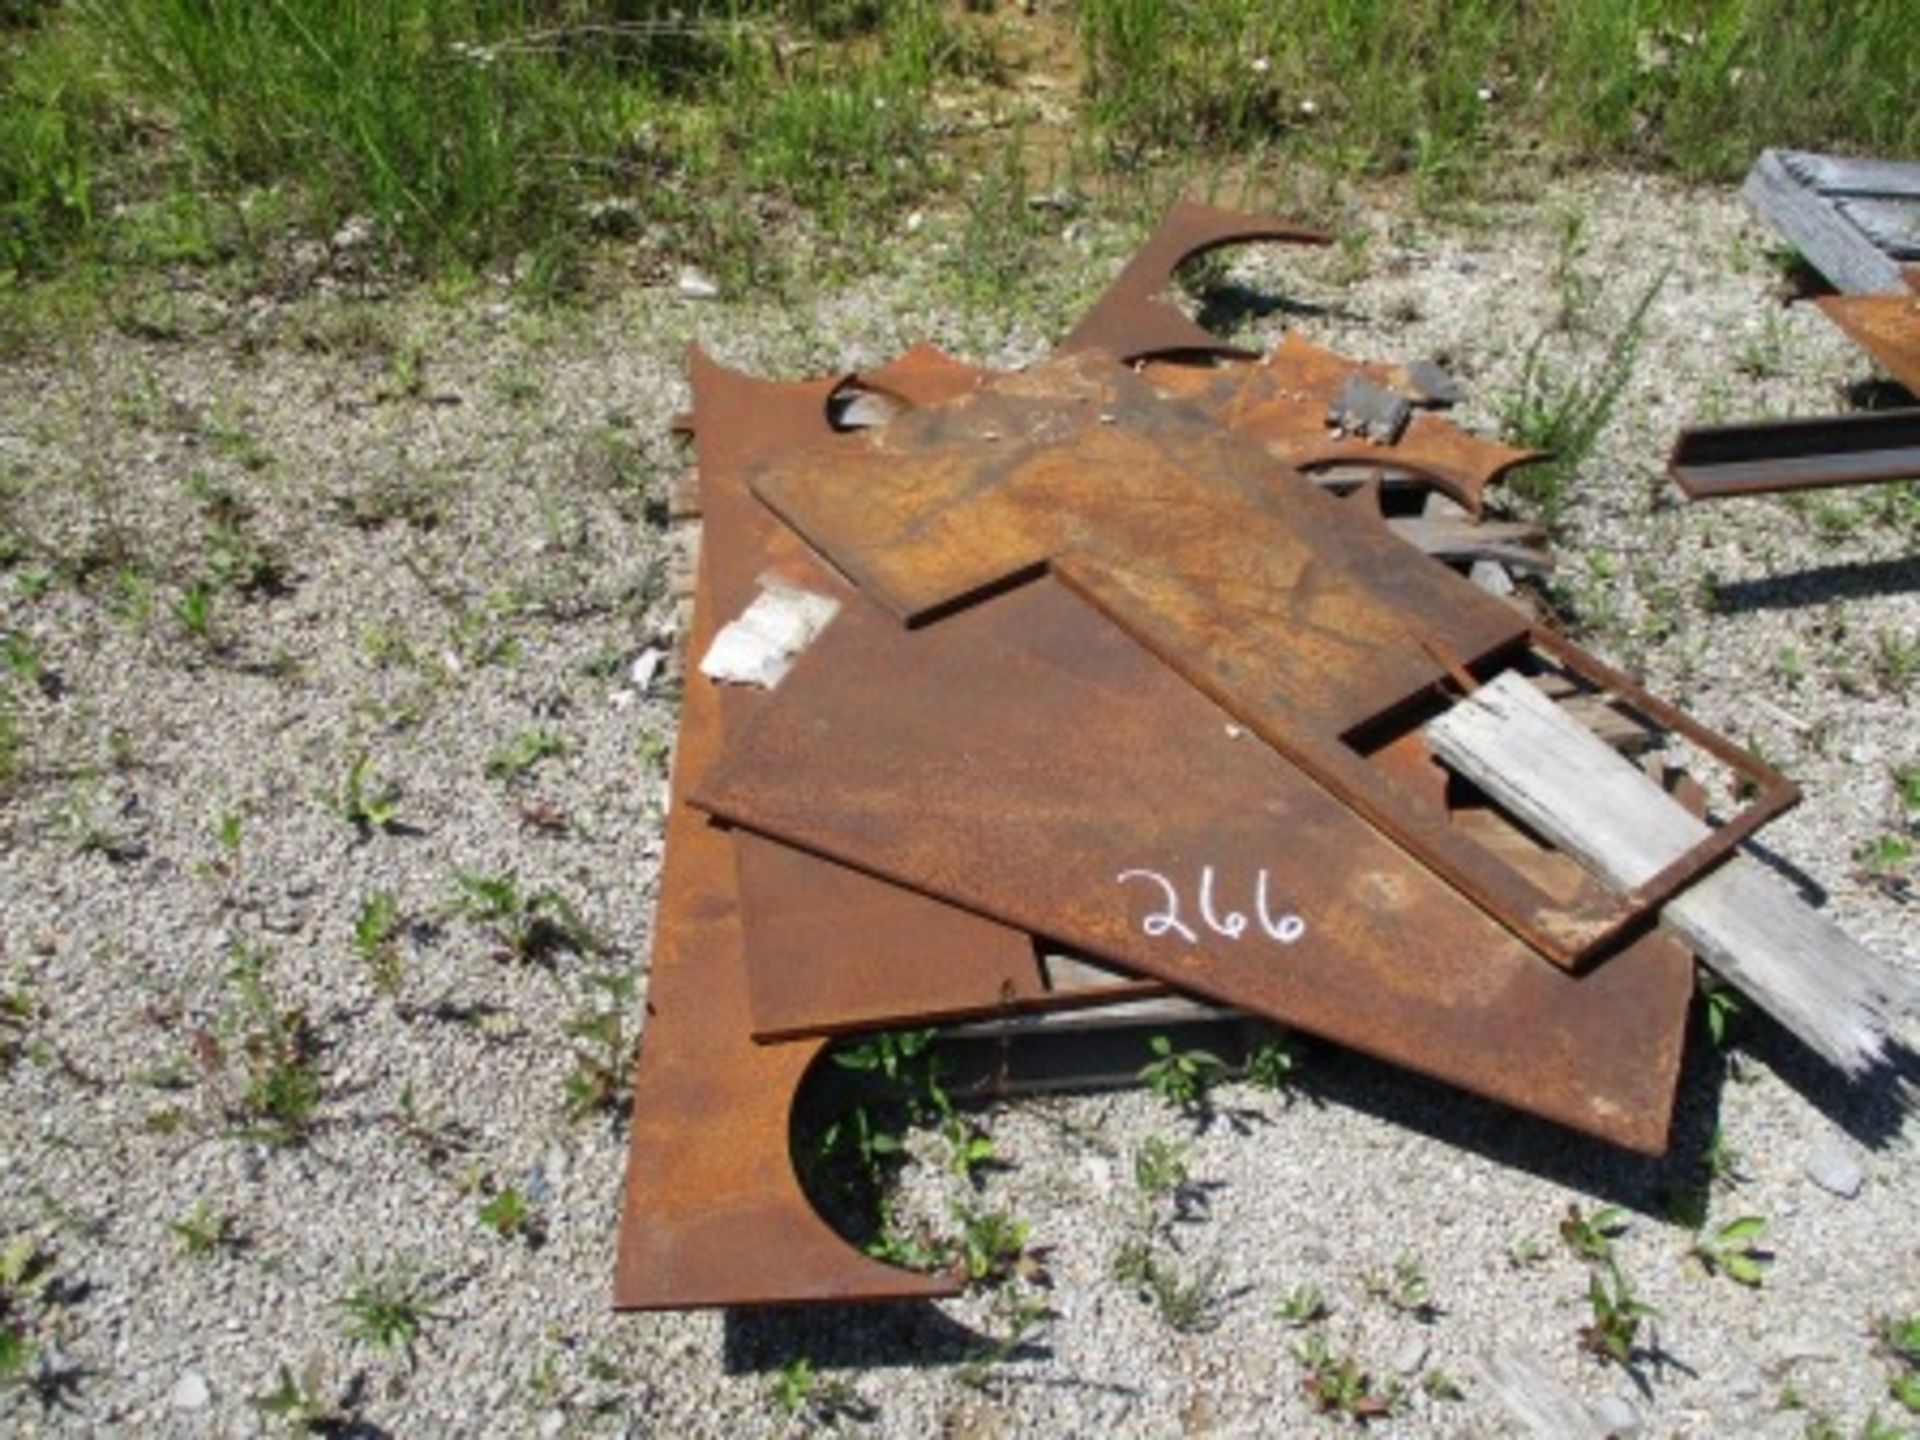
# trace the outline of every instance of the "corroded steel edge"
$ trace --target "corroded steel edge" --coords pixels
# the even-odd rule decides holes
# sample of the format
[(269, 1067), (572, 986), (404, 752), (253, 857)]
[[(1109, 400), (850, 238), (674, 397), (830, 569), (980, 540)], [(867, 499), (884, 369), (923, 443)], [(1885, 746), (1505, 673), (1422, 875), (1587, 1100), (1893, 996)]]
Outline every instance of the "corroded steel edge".
[[(721, 706), (716, 687), (694, 672), (685, 686), (641, 1050), (637, 1063), (628, 1168), (618, 1235), (613, 1301), (616, 1308), (645, 1309), (810, 1301), (928, 1298), (959, 1293), (955, 1276), (914, 1274), (876, 1261), (851, 1246), (815, 1213), (793, 1171), (789, 1141), (792, 1100), (824, 1045), (816, 1040), (761, 1046), (751, 1040), (733, 853), (726, 832), (683, 803), (685, 795), (713, 763), (721, 741)], [(730, 600), (739, 600), (737, 575), (722, 578), (727, 508), (709, 481), (689, 654), (702, 654)], [(823, 402), (824, 386), (793, 387)]]

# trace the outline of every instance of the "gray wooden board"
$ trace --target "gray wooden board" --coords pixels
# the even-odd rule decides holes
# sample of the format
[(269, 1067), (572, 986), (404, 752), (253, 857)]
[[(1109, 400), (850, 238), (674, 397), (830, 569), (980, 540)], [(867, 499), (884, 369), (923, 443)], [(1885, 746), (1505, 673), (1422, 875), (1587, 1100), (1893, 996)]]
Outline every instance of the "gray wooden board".
[(1826, 155), (1809, 152), (1783, 151), (1778, 153), (1785, 168), (1803, 183), (1831, 196), (1863, 196), (1913, 199), (1920, 200), (1920, 162)]
[(1863, 232), (1880, 249), (1899, 260), (1920, 259), (1920, 199), (1842, 198), (1834, 202), (1841, 214)]
[(1608, 1433), (1572, 1392), (1559, 1382), (1535, 1357), (1515, 1347), (1509, 1346), (1487, 1352), (1480, 1357), (1480, 1372), (1487, 1386), (1514, 1419), (1539, 1440), (1608, 1440)]
[[(1509, 811), (1621, 891), (1640, 885), (1707, 836), (1710, 829), (1640, 771), (1566, 714), (1524, 677), (1508, 670), (1430, 723), (1426, 733), (1436, 755)], [(1861, 1074), (1883, 1059), (1896, 1009), (1911, 997), (1909, 983), (1750, 857), (1736, 856), (1670, 900), (1660, 920), (1689, 944), (1701, 961), (1760, 1005), (1812, 1048), (1850, 1074)]]
[[(1800, 251), (1837, 288), (1848, 293), (1908, 293), (1896, 259), (1880, 247), (1870, 235), (1838, 208), (1834, 196), (1804, 176), (1820, 173), (1812, 164), (1834, 159), (1766, 149), (1752, 167), (1742, 187), (1742, 196), (1762, 218)], [(1850, 191), (1849, 199), (1861, 198)]]

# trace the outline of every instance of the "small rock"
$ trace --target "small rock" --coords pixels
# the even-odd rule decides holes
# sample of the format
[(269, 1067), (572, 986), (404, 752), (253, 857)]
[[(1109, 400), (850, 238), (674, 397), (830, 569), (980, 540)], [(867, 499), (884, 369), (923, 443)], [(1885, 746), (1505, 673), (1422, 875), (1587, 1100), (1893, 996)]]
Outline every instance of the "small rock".
[(1405, 1376), (1411, 1376), (1417, 1373), (1425, 1364), (1430, 1348), (1428, 1341), (1422, 1336), (1414, 1335), (1401, 1345), (1392, 1358), (1391, 1364), (1396, 1373)]
[(1805, 1162), (1804, 1172), (1811, 1181), (1822, 1189), (1842, 1198), (1851, 1199), (1857, 1195), (1864, 1184), (1865, 1172), (1846, 1143), (1836, 1137), (1830, 1137), (1816, 1147)]
[(1593, 1407), (1593, 1418), (1616, 1440), (1629, 1440), (1640, 1433), (1643, 1425), (1642, 1418), (1634, 1405), (1620, 1396), (1607, 1396)]
[(1485, 558), (1473, 560), (1469, 574), (1470, 581), (1482, 589), (1497, 596), (1511, 596), (1515, 591), (1516, 587), (1509, 572), (1500, 562)]
[(196, 1371), (186, 1371), (180, 1378), (172, 1392), (170, 1403), (177, 1410), (201, 1410), (210, 1405), (212, 1398), (210, 1386), (205, 1377)]
[(667, 658), (667, 652), (659, 646), (649, 646), (638, 655), (632, 664), (629, 674), (632, 686), (641, 696), (646, 694)]
[(679, 293), (687, 298), (705, 300), (719, 299), (721, 291), (717, 283), (701, 271), (692, 267), (686, 267), (681, 272), (678, 283)]
[(542, 1440), (552, 1440), (564, 1430), (566, 1417), (563, 1411), (555, 1409), (544, 1413), (538, 1423), (537, 1432)]

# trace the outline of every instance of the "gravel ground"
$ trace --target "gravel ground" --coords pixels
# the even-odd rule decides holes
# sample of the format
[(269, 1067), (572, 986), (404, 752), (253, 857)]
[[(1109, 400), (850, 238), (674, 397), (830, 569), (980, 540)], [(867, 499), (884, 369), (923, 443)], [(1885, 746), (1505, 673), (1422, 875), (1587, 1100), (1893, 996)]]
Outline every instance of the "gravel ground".
[[(963, 298), (959, 222), (935, 217), (902, 232), (895, 273), (798, 306), (689, 299), (670, 284), (555, 316), (500, 301), (321, 297), (231, 309), (184, 284), (139, 323), (0, 367), (0, 514), (17, 776), (1, 799), (0, 932), (7, 1104), (0, 1108), (0, 1239), (21, 1242), (5, 1302), (36, 1348), (27, 1383), (0, 1389), (0, 1426), (13, 1433), (243, 1434), (323, 1421), (348, 1434), (780, 1433), (820, 1423), (899, 1434), (1282, 1434), (1315, 1426), (1296, 1351), (1316, 1340), (1408, 1394), (1378, 1434), (1502, 1434), (1514, 1427), (1479, 1375), (1484, 1352), (1515, 1346), (1623, 1431), (1688, 1435), (1853, 1434), (1902, 1419), (1876, 1320), (1920, 1312), (1915, 1146), (1891, 1095), (1847, 1093), (1780, 1032), (1748, 1016), (1726, 1058), (1696, 1045), (1671, 1159), (1642, 1162), (1345, 1054), (1306, 1046), (1293, 1094), (1227, 1086), (1208, 1124), (1143, 1091), (1031, 1099), (981, 1114), (1000, 1158), (973, 1203), (1027, 1221), (1052, 1277), (926, 1311), (617, 1317), (606, 1308), (625, 1131), (604, 1072), (630, 1042), (647, 952), (674, 707), (670, 677), (635, 683), (674, 625), (661, 517), (689, 338), (754, 372), (784, 377), (873, 362), (922, 337), (991, 364), (1038, 356), (1139, 237), (1087, 225), (1044, 245), (1003, 304)], [(1814, 311), (1780, 308), (1764, 239), (1727, 196), (1603, 176), (1447, 221), (1414, 217), (1388, 193), (1354, 200), (1348, 245), (1245, 259), (1234, 275), (1300, 303), (1268, 317), (1359, 356), (1443, 355), (1468, 387), (1467, 423), (1497, 427), (1537, 335), (1554, 366), (1591, 365), (1657, 274), (1641, 357), (1563, 515), (1555, 591), (1591, 645), (1795, 775), (1809, 798), (1764, 840), (1862, 939), (1913, 970), (1913, 910), (1899, 874), (1871, 875), (1855, 852), (1907, 826), (1894, 775), (1919, 766), (1920, 572), (1914, 499), (1889, 490), (1685, 508), (1660, 474), (1674, 429), (1689, 420), (1838, 409), (1868, 363)], [(1555, 1233), (1568, 1205), (1623, 1207), (1615, 1260), (1653, 1316), (1630, 1368), (1582, 1353), (1589, 1271)], [(1163, 1220), (1164, 1304), (1112, 1276), (1116, 1250), (1145, 1223), (1133, 1156), (1150, 1139), (1185, 1146), (1185, 1213)], [(1675, 1208), (1690, 1194), (1720, 1223), (1758, 1214), (1773, 1258), (1758, 1289), (1703, 1272)], [(979, 1333), (1006, 1333), (1014, 1297), (1045, 1298), (1055, 1313), (997, 1363), (976, 1364)], [(912, 1169), (902, 1205), (943, 1222), (960, 1185), (932, 1162)], [(1321, 1291), (1331, 1315), (1291, 1329), (1277, 1310), (1299, 1286)], [(504, 1192), (525, 1202), (529, 1224), (489, 1226), (480, 1209)], [(514, 916), (478, 914), (488, 885)]]

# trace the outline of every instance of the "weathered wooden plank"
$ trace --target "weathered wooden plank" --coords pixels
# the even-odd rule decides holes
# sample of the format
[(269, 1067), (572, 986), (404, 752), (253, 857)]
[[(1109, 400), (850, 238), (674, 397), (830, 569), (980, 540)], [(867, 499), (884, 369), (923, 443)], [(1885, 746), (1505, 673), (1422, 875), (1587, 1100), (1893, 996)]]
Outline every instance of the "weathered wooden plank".
[(1742, 196), (1755, 211), (1795, 247), (1838, 288), (1849, 293), (1906, 293), (1898, 264), (1878, 248), (1860, 229), (1841, 216), (1820, 192), (1797, 178), (1788, 168), (1779, 151), (1769, 150), (1762, 152), (1742, 186)]
[(1920, 163), (1864, 157), (1835, 156), (1808, 152), (1784, 151), (1779, 153), (1784, 169), (1803, 183), (1832, 196), (1871, 196), (1920, 199)]
[(1920, 259), (1920, 199), (1857, 198), (1835, 200), (1835, 206), (1845, 218), (1861, 230), (1882, 251), (1899, 260)]
[[(1509, 670), (1428, 725), (1427, 734), (1437, 756), (1526, 823), (1622, 891), (1642, 884), (1708, 835), (1709, 829), (1644, 774), (1559, 709), (1523, 676)], [(1660, 917), (1705, 963), (1835, 1065), (1856, 1076), (1880, 1062), (1890, 1041), (1894, 1013), (1912, 997), (1909, 982), (1802, 900), (1770, 871), (1748, 857), (1737, 856), (1669, 901)]]
[(1496, 560), (1518, 570), (1540, 574), (1552, 568), (1553, 560), (1539, 527), (1520, 522), (1475, 521), (1422, 515), (1389, 517), (1386, 522), (1391, 531), (1426, 554), (1445, 561), (1463, 563), (1481, 559)]
[(1539, 1440), (1608, 1440), (1608, 1433), (1572, 1392), (1547, 1372), (1536, 1358), (1510, 1346), (1482, 1355), (1479, 1367), (1489, 1390), (1519, 1424)]

